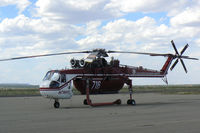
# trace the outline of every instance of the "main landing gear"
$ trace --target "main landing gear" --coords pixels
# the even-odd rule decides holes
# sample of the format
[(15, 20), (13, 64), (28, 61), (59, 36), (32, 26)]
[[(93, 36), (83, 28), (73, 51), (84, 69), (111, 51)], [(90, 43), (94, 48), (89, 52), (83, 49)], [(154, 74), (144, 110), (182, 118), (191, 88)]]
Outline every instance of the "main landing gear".
[[(84, 99), (83, 103), (84, 105), (88, 105), (87, 99)], [(91, 99), (90, 102), (92, 102)]]
[(134, 99), (130, 100), (132, 99), (128, 99), (127, 102), (128, 105), (134, 105), (132, 106), (136, 105), (136, 103)]
[(130, 99), (127, 100), (127, 104), (130, 105), (131, 105), (135, 106), (136, 104), (135, 100), (133, 98), (133, 94), (132, 85), (132, 81), (131, 80), (127, 80), (127, 85), (129, 85), (129, 89)]
[(116, 100), (112, 102), (97, 103), (92, 103), (91, 99), (90, 99), (89, 84), (89, 79), (86, 79), (86, 98), (83, 102), (84, 105), (97, 106), (101, 106), (110, 105), (119, 104), (117, 105), (121, 104), (121, 100), (119, 99)]
[[(118, 99), (113, 102), (98, 103), (92, 103), (91, 98), (90, 100), (89, 87), (89, 79), (86, 79), (86, 99), (84, 99), (83, 103), (84, 105), (97, 106), (112, 105), (116, 104), (119, 105), (121, 104), (121, 100), (119, 99)], [(126, 83), (129, 87), (129, 91), (130, 97), (127, 101), (128, 106), (129, 105), (131, 105), (135, 106), (136, 104), (135, 100), (133, 98), (132, 82), (129, 78), (127, 81), (126, 79)]]
[(54, 108), (59, 108), (60, 107), (60, 103), (59, 103), (58, 99), (55, 99), (54, 106)]

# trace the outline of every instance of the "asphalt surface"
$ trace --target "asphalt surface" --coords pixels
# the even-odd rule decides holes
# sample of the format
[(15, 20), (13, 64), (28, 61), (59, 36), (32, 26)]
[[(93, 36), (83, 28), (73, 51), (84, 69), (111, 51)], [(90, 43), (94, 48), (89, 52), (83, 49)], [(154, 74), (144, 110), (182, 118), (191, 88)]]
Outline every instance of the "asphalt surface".
[(0, 98), (0, 133), (200, 133), (200, 95), (171, 95), (151, 94), (135, 94), (136, 106), (130, 106), (126, 105), (126, 101), (129, 96), (125, 94), (109, 95), (100, 95), (90, 97), (94, 101), (105, 101), (103, 102), (114, 100), (120, 98), (122, 99), (122, 105), (95, 107), (86, 106), (82, 104), (84, 97), (82, 96), (75, 96), (70, 100), (66, 100), (60, 101), (61, 105), (60, 109), (54, 109), (52, 105), (54, 101), (42, 98), (43, 97), (8, 97)]

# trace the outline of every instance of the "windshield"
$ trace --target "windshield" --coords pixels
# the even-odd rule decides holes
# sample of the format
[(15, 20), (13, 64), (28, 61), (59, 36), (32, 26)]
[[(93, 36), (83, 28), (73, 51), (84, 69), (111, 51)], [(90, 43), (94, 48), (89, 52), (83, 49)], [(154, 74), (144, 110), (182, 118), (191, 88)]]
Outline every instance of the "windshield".
[(47, 73), (44, 78), (43, 80), (47, 80), (60, 81), (60, 74), (57, 72), (50, 71), (48, 72)]

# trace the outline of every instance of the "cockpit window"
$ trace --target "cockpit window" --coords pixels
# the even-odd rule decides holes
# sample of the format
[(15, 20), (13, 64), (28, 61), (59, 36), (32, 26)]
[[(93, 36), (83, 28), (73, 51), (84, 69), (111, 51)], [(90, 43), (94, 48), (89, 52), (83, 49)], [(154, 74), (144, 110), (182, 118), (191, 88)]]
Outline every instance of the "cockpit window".
[(53, 73), (51, 79), (51, 80), (56, 81), (60, 81), (60, 74), (58, 73)]
[(60, 81), (60, 74), (57, 72), (50, 71), (48, 72), (47, 73), (44, 78), (43, 80), (47, 80)]
[(61, 82), (64, 83), (66, 82), (66, 75), (65, 74), (61, 74)]
[(44, 78), (43, 80), (50, 80), (51, 76), (51, 72), (50, 71), (48, 72), (47, 73)]

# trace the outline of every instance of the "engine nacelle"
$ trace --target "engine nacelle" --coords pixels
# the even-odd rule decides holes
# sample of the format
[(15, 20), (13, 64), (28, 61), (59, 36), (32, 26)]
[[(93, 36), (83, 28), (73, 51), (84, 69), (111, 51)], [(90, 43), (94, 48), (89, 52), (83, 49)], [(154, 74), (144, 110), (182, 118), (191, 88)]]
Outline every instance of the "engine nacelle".
[(79, 65), (82, 67), (84, 67), (86, 63), (84, 59), (82, 59), (79, 61)]
[(75, 60), (74, 58), (70, 60), (70, 63), (73, 69), (74, 68), (80, 67), (79, 62), (79, 60)]

